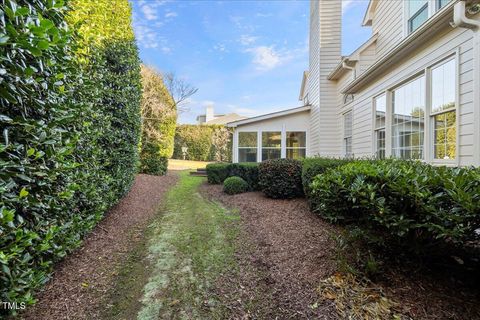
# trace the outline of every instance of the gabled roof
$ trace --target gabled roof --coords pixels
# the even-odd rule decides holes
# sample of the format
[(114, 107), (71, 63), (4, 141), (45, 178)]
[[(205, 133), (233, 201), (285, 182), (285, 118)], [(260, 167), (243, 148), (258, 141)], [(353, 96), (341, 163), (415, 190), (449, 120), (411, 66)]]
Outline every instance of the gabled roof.
[(241, 116), (235, 113), (230, 113), (225, 115), (219, 116), (217, 116), (213, 119), (204, 123), (204, 124), (209, 125), (217, 124), (220, 125), (226, 124), (230, 122), (246, 119), (247, 119), (247, 117)]
[(364, 18), (362, 24), (362, 26), (371, 26), (372, 24), (373, 17), (378, 3), (378, 0), (370, 0), (369, 4), (365, 13)]
[(258, 116), (249, 118), (242, 120), (234, 121), (227, 124), (228, 127), (236, 127), (242, 125), (261, 121), (275, 118), (289, 115), (302, 112), (308, 111), (312, 108), (308, 105), (306, 106), (298, 107), (284, 110), (276, 112)]
[(305, 95), (305, 91), (307, 86), (308, 77), (309, 73), (308, 71), (304, 71), (303, 73), (302, 80), (299, 97), (299, 100), (302, 101)]

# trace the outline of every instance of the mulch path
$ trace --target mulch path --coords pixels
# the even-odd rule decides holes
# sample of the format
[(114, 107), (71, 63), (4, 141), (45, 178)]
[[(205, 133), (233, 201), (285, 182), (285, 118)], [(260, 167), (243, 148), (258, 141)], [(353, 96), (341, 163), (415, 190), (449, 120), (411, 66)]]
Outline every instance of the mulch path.
[(37, 296), (38, 300), (36, 305), (28, 309), (26, 313), (21, 315), (22, 318), (35, 320), (48, 319), (101, 319), (100, 313), (105, 309), (108, 302), (102, 300), (114, 286), (115, 277), (125, 258), (138, 242), (142, 240), (143, 233), (156, 212), (164, 193), (177, 181), (177, 174), (170, 173), (166, 176), (138, 175), (129, 193), (115, 206), (107, 213), (105, 217), (84, 240), (83, 245), (56, 266), (53, 278)]
[[(253, 192), (230, 196), (223, 193), (221, 186), (204, 184), (201, 188), (201, 193), (209, 199), (218, 201), (231, 208), (238, 208), (244, 232), (239, 238), (240, 248), (237, 257), (240, 269), (237, 276), (233, 277), (226, 276), (219, 285), (219, 296), (223, 296), (234, 319), (313, 319), (337, 319), (337, 314), (333, 302), (321, 298), (318, 294), (319, 282), (336, 272), (335, 245), (330, 235), (339, 232), (338, 228), (329, 224), (310, 212), (305, 199), (283, 200), (273, 200), (267, 198), (258, 192)], [(453, 282), (447, 277), (424, 273), (412, 273), (393, 266), (385, 271), (383, 279), (376, 283), (389, 297), (399, 304), (399, 308), (406, 318), (421, 319), (480, 319), (480, 294), (460, 284)], [(259, 305), (253, 302), (258, 299), (263, 300)]]
[[(244, 230), (247, 237), (239, 236), (241, 244), (237, 257), (240, 267), (238, 279), (225, 278), (220, 285), (220, 296), (226, 296), (231, 304), (229, 308), (234, 317), (240, 319), (250, 318), (275, 319), (297, 319), (301, 318), (336, 319), (335, 308), (331, 302), (321, 302), (317, 292), (319, 281), (335, 273), (335, 262), (333, 258), (334, 244), (330, 236), (336, 229), (311, 213), (305, 199), (281, 200), (267, 199), (262, 193), (252, 192), (232, 196), (224, 194), (220, 186), (204, 184), (200, 190), (205, 197), (221, 202), (229, 207), (238, 208)], [(263, 300), (260, 305), (254, 305), (255, 298)]]

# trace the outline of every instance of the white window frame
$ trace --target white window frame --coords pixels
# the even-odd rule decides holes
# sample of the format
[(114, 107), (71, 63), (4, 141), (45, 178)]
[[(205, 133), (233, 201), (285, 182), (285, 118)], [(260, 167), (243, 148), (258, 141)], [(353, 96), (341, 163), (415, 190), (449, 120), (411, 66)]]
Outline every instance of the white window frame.
[[(409, 27), (409, 21), (411, 17), (409, 15), (409, 9), (410, 1), (408, 0), (398, 0), (403, 2), (403, 10), (404, 32), (404, 37), (405, 37), (415, 32), (415, 31), (422, 26), (419, 26), (417, 29), (410, 32)], [(439, 0), (429, 0), (427, 1), (428, 9), (428, 16), (426, 21), (431, 18), (434, 14), (441, 10)]]
[[(287, 130), (289, 131), (285, 131), (285, 158), (287, 158), (287, 150), (290, 150), (301, 149), (305, 150), (305, 157), (307, 157), (307, 131), (305, 130)], [(305, 147), (287, 147), (287, 141), (288, 133), (292, 133), (290, 132), (301, 132), (305, 134)]]
[[(237, 147), (237, 152), (236, 150), (237, 156), (237, 162), (240, 162), (240, 150), (243, 149), (252, 149), (256, 148), (257, 150), (256, 162), (259, 162), (261, 155), (259, 155), (258, 146), (258, 140), (259, 132), (255, 130), (247, 130), (245, 131), (238, 131), (237, 134), (238, 138)], [(241, 147), (240, 144), (240, 134), (242, 133), (256, 133), (257, 135), (257, 145), (254, 147)]]
[[(389, 96), (387, 91), (384, 91), (374, 96), (372, 100), (373, 112), (372, 110), (373, 117), (372, 121), (373, 125), (373, 137), (372, 135), (373, 146), (372, 151), (375, 156), (375, 158), (378, 158), (378, 148), (377, 133), (382, 130), (384, 131), (385, 135), (384, 158), (387, 158), (387, 126), (388, 120), (387, 122), (388, 106), (388, 98)], [(377, 127), (376, 124), (376, 103), (377, 99), (381, 97), (381, 96), (385, 96), (385, 122), (383, 127)]]
[[(353, 109), (351, 108), (347, 110), (342, 114), (342, 130), (343, 128), (342, 134), (342, 138), (343, 154), (345, 158), (352, 158), (354, 157), (353, 146), (353, 128), (354, 118)], [(346, 129), (345, 124), (345, 118), (347, 114), (351, 114), (351, 132), (350, 136), (345, 134)], [(347, 141), (350, 141), (350, 146), (351, 152), (349, 155), (347, 152)]]
[[(259, 156), (262, 162), (263, 160), (263, 151), (264, 149), (275, 150), (280, 150), (280, 160), (282, 157), (283, 152), (282, 152), (284, 144), (284, 137), (283, 130), (281, 129), (279, 130), (267, 130), (261, 131), (259, 132), (260, 140), (259, 138), (260, 144), (260, 148), (261, 154), (260, 152)], [(263, 144), (263, 134), (266, 133), (277, 133), (275, 132), (279, 132), (281, 136), (280, 143), (280, 147), (264, 147)]]

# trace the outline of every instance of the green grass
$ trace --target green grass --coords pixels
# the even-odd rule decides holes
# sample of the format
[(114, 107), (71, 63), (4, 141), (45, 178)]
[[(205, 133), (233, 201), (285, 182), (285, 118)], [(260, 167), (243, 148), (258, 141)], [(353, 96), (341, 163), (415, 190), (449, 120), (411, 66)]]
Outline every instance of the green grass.
[[(239, 231), (238, 221), (239, 217), (237, 213), (231, 212), (216, 203), (206, 200), (200, 196), (197, 190), (204, 179), (189, 176), (187, 172), (181, 172), (179, 182), (167, 194), (160, 212), (146, 234), (143, 258), (138, 257), (139, 253), (132, 254), (133, 259), (125, 265), (120, 275), (115, 301), (109, 318), (130, 319), (135, 315), (139, 319), (207, 319), (224, 318), (225, 312), (221, 302), (213, 293), (215, 282), (222, 273), (234, 271), (237, 267), (234, 257), (235, 248), (234, 240)], [(140, 306), (130, 297), (138, 288), (138, 282), (143, 286), (139, 294)]]

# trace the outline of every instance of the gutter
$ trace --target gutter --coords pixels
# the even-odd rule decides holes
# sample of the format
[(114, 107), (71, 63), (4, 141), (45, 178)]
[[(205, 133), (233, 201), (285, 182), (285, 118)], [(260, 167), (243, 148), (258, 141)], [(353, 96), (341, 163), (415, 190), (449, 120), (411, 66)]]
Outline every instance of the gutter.
[(426, 41), (437, 32), (438, 28), (448, 24), (454, 10), (454, 5), (459, 2), (456, 0), (448, 4), (435, 14), (435, 16), (428, 20), (414, 32), (404, 39), (395, 47), (384, 55), (354, 80), (343, 89), (342, 94), (354, 94), (373, 80), (377, 78), (381, 74), (387, 70), (398, 61), (398, 58), (409, 53), (416, 48), (418, 44)]
[(475, 30), (479, 28), (480, 28), (480, 21), (475, 20), (473, 19), (467, 18), (465, 14), (466, 10), (466, 4), (463, 0), (456, 3), (455, 2), (454, 9), (454, 15), (453, 20), (452, 27), (460, 27), (467, 28)]

